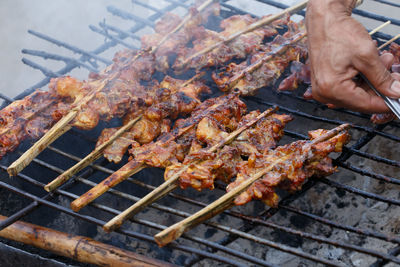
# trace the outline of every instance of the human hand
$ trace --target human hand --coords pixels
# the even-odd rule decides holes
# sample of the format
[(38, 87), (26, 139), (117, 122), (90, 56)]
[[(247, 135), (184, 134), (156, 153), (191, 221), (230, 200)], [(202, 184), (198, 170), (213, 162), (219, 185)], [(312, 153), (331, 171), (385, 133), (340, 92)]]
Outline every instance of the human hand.
[(332, 107), (342, 107), (367, 113), (379, 113), (390, 112), (388, 108), (381, 97), (377, 96), (366, 84), (356, 82), (354, 78), (359, 72), (363, 73), (378, 91), (391, 98), (400, 98), (400, 74), (392, 74), (387, 70), (393, 63), (394, 57), (390, 54), (384, 54), (380, 57), (374, 42), (361, 24), (351, 17), (351, 12), (356, 0), (310, 0), (307, 9), (306, 23), (308, 35), (309, 56), (311, 68), (312, 94), (313, 98)]

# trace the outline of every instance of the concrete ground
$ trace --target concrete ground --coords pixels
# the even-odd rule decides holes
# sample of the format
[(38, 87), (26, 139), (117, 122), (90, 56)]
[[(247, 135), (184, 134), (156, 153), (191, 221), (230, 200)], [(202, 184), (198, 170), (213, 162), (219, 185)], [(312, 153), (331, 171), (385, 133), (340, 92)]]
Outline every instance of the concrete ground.
[[(50, 69), (56, 71), (62, 67), (63, 63), (47, 60), (21, 54), (22, 48), (39, 50), (66, 55), (72, 55), (66, 49), (60, 48), (29, 34), (26, 30), (31, 29), (48, 35), (89, 51), (104, 42), (104, 37), (90, 30), (87, 25), (95, 25), (104, 20), (108, 23), (124, 29), (129, 29), (134, 23), (114, 16), (105, 9), (109, 5), (113, 5), (119, 8), (136, 14), (142, 17), (150, 16), (152, 12), (143, 8), (129, 0), (114, 1), (110, 0), (37, 0), (33, 1), (25, 0), (1, 0), (0, 5), (0, 17), (2, 21), (2, 27), (0, 27), (0, 35), (3, 39), (0, 43), (0, 93), (12, 97), (35, 84), (43, 78), (43, 73), (26, 65), (20, 60), (25, 57)], [(239, 0), (232, 0), (231, 4), (258, 15), (262, 15), (277, 11), (255, 1)], [(384, 5), (371, 0), (367, 0), (363, 5), (362, 9), (385, 15), (399, 18), (399, 9)], [(161, 7), (166, 5), (165, 1), (149, 0), (151, 1), (141, 0), (156, 7)], [(87, 76), (87, 71), (81, 70), (74, 70), (71, 74), (83, 79)], [(390, 26), (383, 31), (395, 34), (400, 33), (400, 27)], [(361, 21), (372, 28), (380, 24), (379, 22), (362, 19)], [(291, 5), (299, 1), (293, 0), (284, 0), (283, 2)], [(111, 58), (114, 51), (104, 55), (104, 57)]]

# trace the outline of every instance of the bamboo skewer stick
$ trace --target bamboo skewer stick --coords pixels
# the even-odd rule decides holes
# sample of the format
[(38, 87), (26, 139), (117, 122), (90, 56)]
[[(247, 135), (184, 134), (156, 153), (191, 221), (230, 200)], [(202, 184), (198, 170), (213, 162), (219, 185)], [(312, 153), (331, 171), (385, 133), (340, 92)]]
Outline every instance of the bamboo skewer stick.
[[(76, 212), (78, 211), (87, 205), (106, 192), (110, 188), (115, 186), (129, 177), (133, 175), (146, 168), (148, 166), (142, 162), (134, 161), (136, 160), (131, 160), (121, 168), (110, 176), (78, 198), (74, 200), (71, 204), (71, 209)], [(185, 133), (194, 127), (194, 124), (184, 129), (184, 130), (179, 133), (177, 137)]]
[(387, 21), (376, 28), (369, 32), (370, 35), (372, 35), (379, 31), (385, 27), (391, 24), (391, 21), (389, 20)]
[[(124, 133), (134, 126), (134, 124), (142, 118), (142, 115), (140, 115), (123, 126), (116, 132), (105, 142), (99, 146), (83, 159), (72, 167), (66, 171), (44, 187), (46, 191), (50, 192), (57, 188), (63, 184), (67, 181), (75, 174), (80, 171), (84, 168), (88, 166), (99, 158), (101, 157), (103, 151), (118, 138)], [(182, 88), (203, 76), (205, 72), (202, 72), (197, 74), (187, 81), (180, 86)], [(132, 172), (129, 176), (133, 175), (138, 170), (132, 170)]]
[(400, 34), (397, 35), (385, 43), (378, 47), (378, 50), (380, 50), (391, 44), (393, 42), (400, 38)]
[[(114, 186), (123, 181), (132, 175), (147, 167), (144, 163), (131, 160), (120, 169), (111, 175), (96, 186), (91, 189), (83, 195), (71, 203), (71, 207), (74, 211), (78, 211), (104, 193), (110, 188)], [(223, 103), (219, 102), (206, 109), (205, 111), (193, 119), (191, 124), (179, 130), (179, 131), (176, 135), (165, 141), (166, 143), (171, 141), (177, 138), (186, 133), (194, 127), (195, 127), (196, 123), (201, 120), (204, 116), (204, 114), (208, 114), (213, 112)]]
[[(141, 266), (145, 267), (164, 266), (173, 266), (173, 265), (146, 257), (141, 255), (106, 244), (94, 240), (83, 236), (72, 236), (68, 234), (25, 222), (17, 221), (0, 232), (1, 237), (16, 241), (27, 245), (31, 245), (59, 255), (67, 257), (80, 262), (92, 264), (99, 266)], [(0, 215), (0, 222), (8, 218)]]
[(69, 124), (74, 118), (78, 112), (78, 110), (73, 110), (56, 123), (47, 133), (28, 150), (17, 160), (8, 167), (7, 171), (10, 176), (14, 176), (18, 174), (22, 170), (42, 151), (59, 137), (72, 128)]
[[(159, 246), (163, 246), (180, 237), (185, 232), (206, 220), (218, 214), (233, 205), (234, 198), (244, 191), (256, 181), (274, 168), (278, 164), (283, 162), (289, 158), (291, 154), (282, 157), (273, 162), (269, 165), (252, 176), (241, 184), (212, 203), (189, 217), (165, 229), (154, 237)], [(344, 124), (331, 130), (306, 144), (304, 150), (307, 151), (314, 145), (329, 139), (335, 136), (342, 131), (350, 127), (350, 124)]]
[[(126, 210), (115, 217), (103, 226), (103, 228), (106, 232), (110, 232), (118, 228), (122, 225), (125, 220), (135, 215), (149, 205), (154, 202), (161, 198), (170, 192), (177, 188), (177, 183), (180, 177), (180, 175), (190, 167), (189, 165), (182, 166), (182, 168), (166, 181), (144, 197)], [(225, 145), (231, 142), (241, 133), (250, 127), (251, 127), (261, 119), (274, 113), (278, 109), (276, 108), (267, 110), (258, 116), (253, 120), (247, 123), (227, 136), (224, 140), (208, 149), (207, 152), (212, 153), (223, 147)]]
[[(82, 105), (86, 103), (92, 99), (96, 94), (96, 93), (103, 89), (106, 84), (111, 80), (117, 77), (116, 74), (104, 81), (102, 85), (82, 99), (75, 109), (70, 112), (62, 119), (62, 123), (54, 125), (50, 131), (49, 131), (16, 161), (10, 166), (7, 170), (10, 176), (15, 176), (21, 171), (39, 154), (49, 145), (53, 142), (59, 137), (66, 132), (71, 128), (68, 124), (76, 117)], [(170, 32), (164, 36), (156, 46), (151, 48), (150, 53), (155, 53), (160, 46), (174, 33), (181, 29), (190, 19), (192, 17), (191, 12), (185, 17), (181, 23)], [(198, 7), (199, 13), (203, 10), (215, 0), (208, 0)], [(136, 59), (142, 55), (142, 53), (138, 53), (126, 64), (132, 64)]]
[(108, 82), (116, 77), (115, 74), (100, 83), (98, 87), (87, 95), (81, 98), (77, 99), (73, 105), (75, 106), (72, 110), (54, 125), (50, 130), (19, 158), (10, 165), (7, 170), (10, 176), (15, 176), (21, 171), (39, 154), (48, 146), (58, 138), (66, 132), (71, 129), (71, 125), (68, 124), (76, 117), (80, 110), (83, 104), (88, 102), (94, 97), (96, 93), (104, 88)]
[(101, 157), (103, 151), (112, 143), (125, 132), (131, 128), (134, 124), (143, 117), (140, 115), (123, 126), (115, 133), (111, 137), (111, 138), (96, 148), (89, 154), (83, 159), (75, 165), (66, 171), (44, 187), (46, 191), (50, 192), (57, 188), (63, 184), (70, 179), (73, 175), (89, 165), (96, 160)]

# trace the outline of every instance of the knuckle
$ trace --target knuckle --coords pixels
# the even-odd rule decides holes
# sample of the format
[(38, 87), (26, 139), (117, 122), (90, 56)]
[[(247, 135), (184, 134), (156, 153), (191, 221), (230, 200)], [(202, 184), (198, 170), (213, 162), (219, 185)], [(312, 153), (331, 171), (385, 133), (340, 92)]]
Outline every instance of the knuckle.
[(392, 77), (390, 73), (388, 71), (384, 70), (377, 74), (376, 86), (380, 89), (386, 89), (385, 87), (389, 86), (392, 79)]
[(331, 79), (327, 78), (323, 78), (318, 81), (318, 93), (320, 96), (324, 96), (326, 98), (331, 98), (332, 96), (332, 91), (335, 86), (335, 81)]
[(364, 61), (368, 61), (372, 58), (370, 57), (373, 56), (377, 55), (377, 49), (373, 42), (362, 42), (364, 43), (357, 48), (359, 58)]

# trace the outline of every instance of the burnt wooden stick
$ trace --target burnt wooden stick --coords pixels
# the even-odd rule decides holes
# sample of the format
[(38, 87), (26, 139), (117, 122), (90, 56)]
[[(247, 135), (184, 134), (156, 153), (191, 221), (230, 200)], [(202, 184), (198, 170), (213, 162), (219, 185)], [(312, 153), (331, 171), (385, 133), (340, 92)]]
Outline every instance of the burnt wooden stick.
[[(178, 187), (177, 183), (180, 177), (180, 175), (190, 167), (190, 165), (186, 165), (182, 167), (182, 168), (166, 181), (144, 197), (133, 205), (115, 217), (104, 225), (103, 228), (106, 232), (110, 232), (118, 228), (122, 225), (124, 221), (131, 217), (135, 215), (146, 207), (164, 196)], [(245, 130), (252, 126), (256, 123), (261, 119), (274, 113), (277, 109), (276, 107), (267, 110), (258, 116), (253, 120), (247, 123), (238, 129), (231, 133), (223, 140), (217, 144), (208, 149), (207, 152), (213, 153), (227, 144), (231, 142), (241, 133)]]
[[(139, 162), (133, 159), (127, 163), (122, 167), (111, 175), (105, 179), (100, 183), (78, 198), (71, 203), (71, 209), (76, 212), (78, 211), (90, 203), (103, 194), (108, 191), (108, 189), (113, 187), (125, 180), (129, 177), (148, 167), (147, 165), (142, 162)], [(182, 135), (195, 126), (191, 125), (181, 131), (178, 136)]]
[[(142, 118), (142, 115), (140, 115), (135, 118), (129, 121), (126, 125), (122, 126), (119, 130), (112, 135), (109, 140), (97, 147), (88, 155), (83, 159), (55, 179), (44, 187), (45, 190), (49, 192), (52, 191), (60, 186), (70, 179), (73, 175), (89, 165), (96, 160), (101, 157), (103, 151), (119, 137), (125, 132), (134, 126), (134, 124)], [(206, 73), (202, 72), (197, 74), (187, 81), (180, 86), (182, 88), (203, 76)], [(133, 173), (129, 175), (133, 175)]]
[[(133, 160), (123, 166), (122, 168), (115, 172), (96, 186), (91, 189), (83, 195), (71, 203), (71, 207), (74, 211), (78, 211), (104, 193), (110, 188), (125, 180), (130, 176), (147, 167), (144, 163)], [(216, 110), (222, 103), (217, 103), (206, 109), (203, 113), (194, 118), (191, 124), (185, 127), (180, 129), (176, 136), (172, 136), (167, 142), (171, 141), (186, 133), (190, 130), (207, 114)], [(198, 75), (203, 75), (203, 73), (199, 73)]]
[[(278, 159), (255, 174), (251, 176), (241, 184), (230, 191), (217, 200), (189, 217), (167, 228), (154, 236), (155, 239), (159, 246), (163, 246), (177, 239), (185, 232), (206, 220), (220, 213), (232, 205), (233, 205), (234, 198), (244, 191), (256, 181), (274, 168), (278, 164), (288, 159), (292, 154), (288, 154)], [(344, 124), (331, 130), (311, 141), (306, 144), (307, 148), (303, 149), (306, 151), (313, 145), (329, 139), (351, 126), (348, 124)]]
[(131, 160), (117, 171), (97, 185), (81, 196), (73, 201), (71, 204), (71, 209), (77, 212), (84, 207), (106, 192), (111, 188), (115, 186), (129, 177), (137, 173), (148, 166), (139, 161)]
[(21, 156), (14, 162), (8, 167), (7, 171), (10, 176), (15, 176), (21, 171), (42, 151), (59, 137), (72, 128), (69, 124), (75, 117), (78, 113), (78, 110), (75, 109), (70, 112), (60, 120), (40, 139), (29, 149)]
[(97, 147), (89, 154), (86, 157), (69, 169), (55, 179), (44, 187), (45, 190), (49, 192), (52, 191), (60, 186), (70, 179), (73, 175), (80, 171), (101, 157), (103, 151), (112, 143), (125, 132), (131, 128), (134, 124), (143, 117), (140, 115), (123, 126), (116, 132), (110, 137), (110, 139), (105, 142)]
[[(36, 225), (20, 221), (17, 222), (0, 231), (1, 237), (22, 243), (27, 245), (31, 245), (62, 256), (67, 257), (80, 262), (102, 266), (142, 266), (146, 267), (163, 266), (174, 266), (168, 263), (148, 258), (148, 257), (141, 255), (106, 244), (94, 240), (83, 236), (75, 236)], [(4, 221), (7, 217), (0, 215), (0, 221)]]
[(71, 127), (70, 123), (77, 115), (80, 112), (81, 106), (89, 101), (95, 96), (97, 92), (101, 91), (109, 81), (115, 78), (117, 74), (115, 74), (110, 77), (99, 83), (97, 87), (86, 95), (75, 100), (74, 107), (70, 112), (61, 119), (40, 139), (29, 149), (14, 162), (8, 167), (7, 171), (10, 176), (15, 176), (21, 171), (39, 154), (59, 137), (72, 128)]
[[(81, 106), (91, 100), (95, 96), (97, 92), (103, 89), (107, 82), (117, 77), (117, 73), (110, 77), (105, 80), (101, 85), (92, 92), (88, 93), (88, 95), (82, 98), (75, 109), (71, 111), (65, 116), (60, 120), (60, 123), (56, 123), (37, 143), (27, 151), (16, 161), (10, 166), (7, 170), (10, 176), (15, 176), (27, 166), (36, 156), (59, 137), (66, 132), (72, 127), (67, 125), (75, 118), (79, 111)], [(150, 53), (155, 53), (158, 48), (174, 33), (183, 27), (191, 17), (191, 13), (189, 13), (181, 23), (170, 32), (163, 37), (157, 45), (150, 50)], [(203, 10), (210, 4), (216, 0), (208, 0), (198, 7), (199, 12)], [(146, 51), (142, 51), (136, 54), (129, 62), (129, 64), (133, 64), (136, 59), (142, 55)]]

